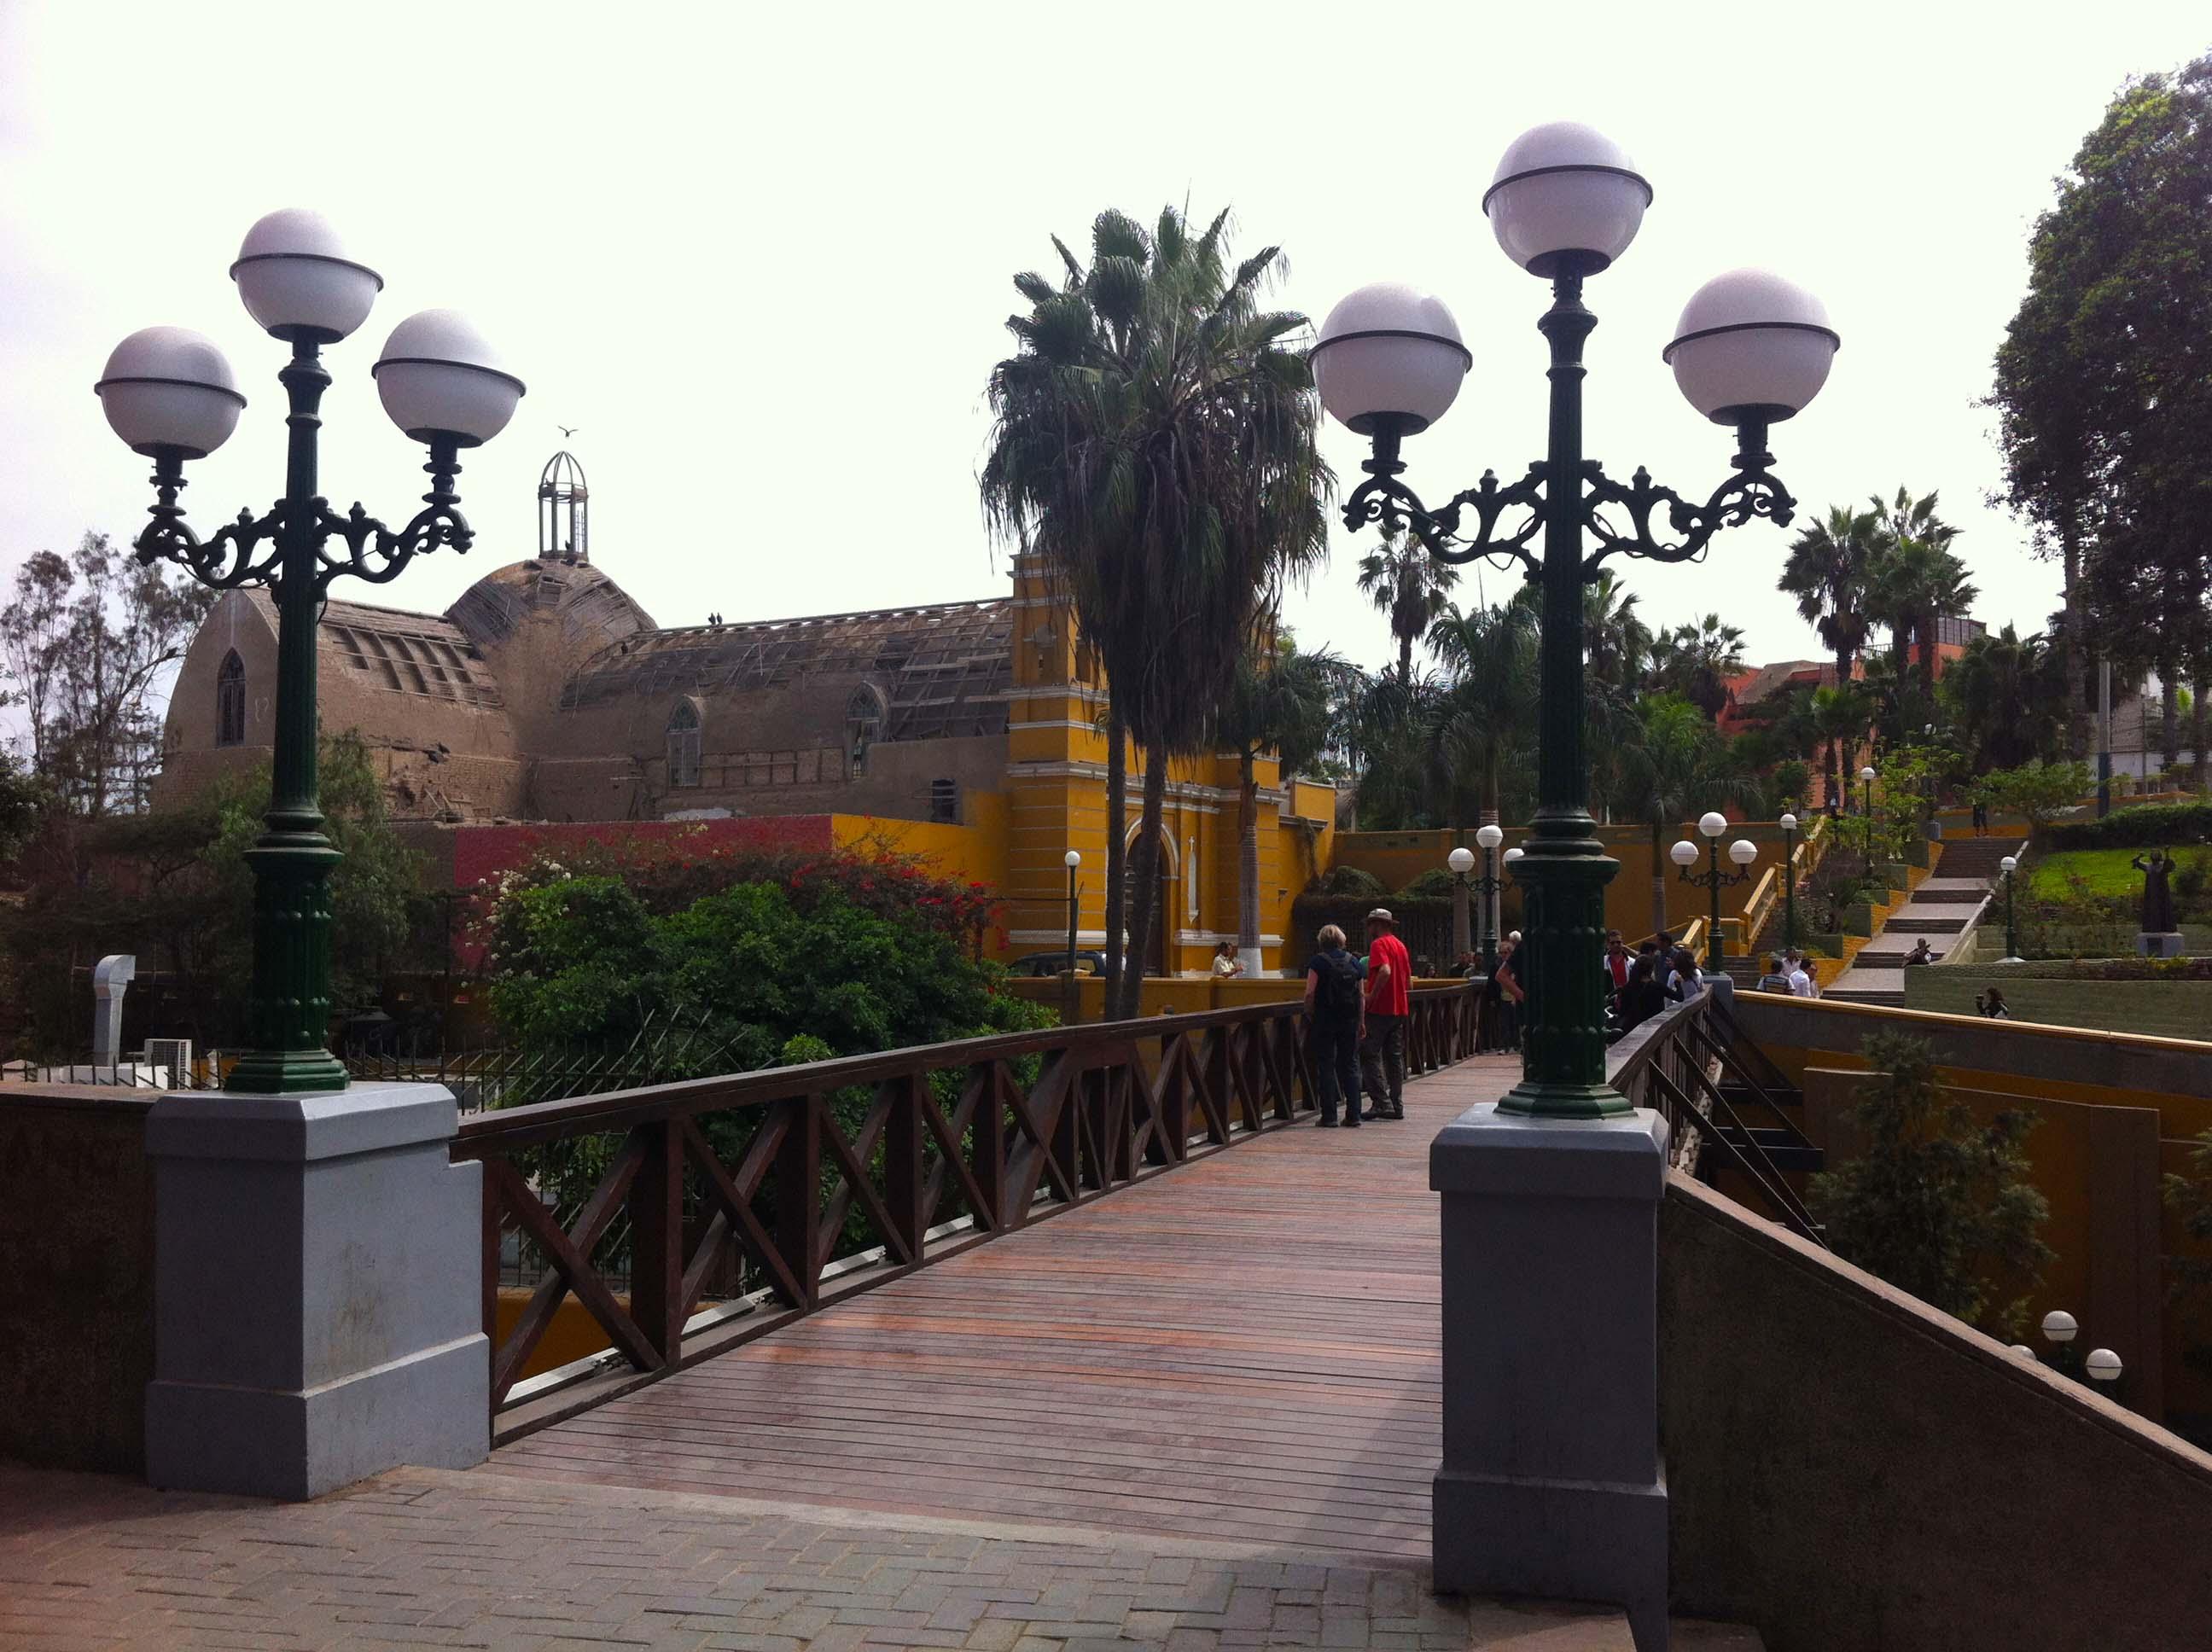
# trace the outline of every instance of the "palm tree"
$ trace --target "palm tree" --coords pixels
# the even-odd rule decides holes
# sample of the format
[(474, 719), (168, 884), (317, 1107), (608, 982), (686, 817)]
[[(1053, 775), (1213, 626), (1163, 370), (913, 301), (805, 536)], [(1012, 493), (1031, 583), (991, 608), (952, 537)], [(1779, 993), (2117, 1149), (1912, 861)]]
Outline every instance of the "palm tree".
[(1398, 643), (1400, 681), (1411, 682), (1413, 648), (1446, 606), (1449, 592), (1458, 584), (1458, 569), (1431, 556), (1417, 540), (1385, 532), (1380, 549), (1363, 556), (1358, 566), (1358, 587), (1389, 619), (1390, 632)]
[(1239, 947), (1249, 973), (1259, 969), (1260, 929), (1257, 760), (1273, 751), (1284, 787), (1322, 754), (1330, 740), (1333, 678), (1341, 662), (1330, 653), (1303, 653), (1287, 633), (1279, 633), (1272, 644), (1259, 644), (1245, 652), (1229, 698), (1222, 707), (1216, 735), (1222, 747), (1237, 752), (1239, 762)]
[(1466, 612), (1450, 604), (1431, 626), (1427, 643), (1445, 670), (1445, 685), (1429, 720), (1428, 746), (1435, 793), (1444, 817), (1462, 822), (1469, 811), (1478, 814), (1480, 824), (1498, 820), (1502, 811), (1507, 771), (1533, 749), (1537, 728), (1540, 677), (1538, 657), (1539, 617), (1529, 605), (1510, 603)]
[(1631, 740), (1621, 753), (1625, 811), (1649, 824), (1652, 859), (1652, 927), (1654, 933), (1667, 929), (1667, 830), (1723, 802), (1744, 802), (1757, 793), (1757, 780), (1734, 762), (1728, 745), (1696, 704), (1676, 694), (1657, 694), (1644, 699)]
[(1869, 719), (1865, 692), (1856, 685), (1847, 683), (1839, 686), (1815, 688), (1808, 701), (1807, 716), (1811, 732), (1826, 748), (1827, 798), (1835, 801), (1847, 801), (1845, 773), (1867, 732)]
[(1891, 627), (1899, 674), (1901, 679), (1910, 657), (1905, 643), (1908, 635), (1917, 646), (1920, 693), (1923, 701), (1934, 704), (1938, 621), (1945, 615), (1964, 615), (1978, 593), (1960, 559), (1945, 546), (1954, 531), (1945, 530), (1941, 538), (1897, 538), (1885, 544), (1878, 558), (1872, 581), (1872, 603)]
[[(1325, 552), (1324, 499), (1332, 481), (1314, 446), (1316, 411), (1309, 367), (1285, 342), (1308, 325), (1301, 314), (1261, 309), (1261, 289), (1279, 268), (1278, 247), (1231, 264), (1225, 210), (1194, 236), (1181, 211), (1166, 208), (1152, 232), (1110, 209), (1094, 221), (1088, 267), (1055, 239), (1065, 275), (1059, 287), (1032, 272), (1014, 278), (1030, 310), (1007, 321), (1018, 350), (994, 368), (988, 391), (995, 425), (979, 482), (988, 521), (1022, 547), (1036, 552), (1070, 598), (1078, 626), (1100, 657), (1108, 682), (1109, 1014), (1124, 1019), (1136, 1011), (1141, 970), (1124, 968), (1120, 890), (1156, 890), (1169, 762), (1203, 750), (1235, 678), (1244, 639), (1285, 579), (1301, 577)], [(1146, 754), (1142, 811), (1133, 862), (1121, 877), (1127, 736)], [(1127, 956), (1145, 957), (1155, 904), (1144, 897), (1127, 914)]]
[(1880, 513), (1832, 505), (1825, 521), (1808, 524), (1792, 542), (1778, 588), (1796, 598), (1799, 614), (1814, 627), (1834, 655), (1838, 685), (1852, 680), (1854, 665), (1865, 645), (1872, 626), (1865, 605), (1869, 570), (1875, 554)]
[(2014, 768), (2036, 759), (2057, 758), (2064, 725), (2064, 662), (2040, 634), (2021, 639), (2009, 624), (1998, 633), (1974, 637), (1942, 678), (1941, 700), (1978, 775), (1993, 768)]
[(1709, 614), (1694, 623), (1685, 623), (1652, 639), (1650, 682), (1660, 691), (1679, 694), (1703, 709), (1709, 719), (1717, 719), (1728, 702), (1728, 680), (1745, 671), (1742, 629), (1722, 622), (1717, 614)]

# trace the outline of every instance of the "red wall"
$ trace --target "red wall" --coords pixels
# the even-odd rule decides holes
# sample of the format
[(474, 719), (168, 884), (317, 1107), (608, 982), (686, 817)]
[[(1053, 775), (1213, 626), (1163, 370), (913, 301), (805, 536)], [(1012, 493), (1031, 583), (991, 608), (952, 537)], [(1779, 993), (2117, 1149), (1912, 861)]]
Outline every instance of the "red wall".
[(683, 834), (694, 835), (703, 848), (737, 845), (828, 851), (833, 847), (832, 817), (823, 814), (773, 817), (736, 817), (694, 821), (644, 821), (459, 827), (454, 831), (453, 887), (465, 890), (525, 862), (537, 848), (575, 842), (654, 841)]

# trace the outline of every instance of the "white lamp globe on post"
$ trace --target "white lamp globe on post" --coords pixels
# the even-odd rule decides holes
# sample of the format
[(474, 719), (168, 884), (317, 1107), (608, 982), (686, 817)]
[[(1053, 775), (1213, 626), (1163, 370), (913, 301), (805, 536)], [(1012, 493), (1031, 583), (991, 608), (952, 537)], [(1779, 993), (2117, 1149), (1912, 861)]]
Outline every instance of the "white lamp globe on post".
[(1696, 845), (1686, 838), (1674, 843), (1669, 851), (1670, 859), (1680, 867), (1686, 868), (1693, 865), (1698, 856), (1698, 850)]
[(2019, 865), (2018, 857), (2007, 855), (1998, 863), (2004, 879), (2006, 903), (2006, 955), (2000, 963), (2019, 963), (2024, 961), (2020, 957), (2016, 938), (2014, 889), (2014, 878)]
[(1072, 849), (1066, 851), (1063, 858), (1065, 866), (1071, 871), (1079, 868), (1081, 862), (1080, 852)]
[(1309, 358), (1323, 410), (1358, 434), (1396, 438), (1418, 434), (1442, 417), (1453, 404), (1473, 361), (1454, 317), (1440, 299), (1402, 283), (1376, 282), (1360, 288), (1340, 301), (1325, 317)]
[(1455, 875), (1463, 876), (1471, 872), (1474, 864), (1474, 856), (1473, 851), (1462, 846), (1454, 848), (1448, 857), (1448, 867)]
[(381, 403), (393, 422), (411, 439), (435, 445), (442, 438), (458, 447), (474, 447), (495, 437), (507, 424), (526, 387), (509, 372), (475, 327), (454, 311), (433, 309), (410, 315), (393, 330), (372, 371)]
[(1708, 811), (1701, 816), (1698, 823), (1699, 831), (1708, 839), (1717, 839), (1725, 831), (1728, 823), (1725, 817), (1716, 811)]
[(1747, 839), (1738, 839), (1730, 843), (1729, 853), (1731, 859), (1738, 867), (1748, 867), (1758, 859), (1758, 849), (1755, 844)]
[(1452, 878), (1452, 969), (1458, 971), (1474, 951), (1474, 935), (1470, 906), (1471, 896), (1469, 876), (1476, 861), (1474, 851), (1462, 845), (1453, 847), (1447, 856), (1447, 865)]
[(2045, 1315), (2041, 1322), (2042, 1333), (2048, 1340), (2057, 1345), (2063, 1345), (2073, 1340), (2078, 1333), (2078, 1322), (2071, 1314), (2063, 1310), (2054, 1310)]
[(2090, 1351), (2085, 1361), (2085, 1369), (2091, 1380), (2107, 1385), (2116, 1383), (2123, 1374), (2124, 1365), (2119, 1357), (2112, 1350), (2100, 1348)]
[(1716, 276), (1698, 288), (1682, 311), (1674, 338), (1662, 353), (1686, 399), (1705, 417), (1723, 425), (1762, 427), (1790, 418), (1810, 403), (1823, 386), (1840, 341), (1818, 298), (1770, 270), (1740, 269)]
[(1511, 865), (1524, 858), (1525, 851), (1517, 846), (1505, 851), (1503, 859), (1507, 865)]
[(1797, 817), (1792, 813), (1785, 812), (1780, 817), (1778, 823), (1781, 830), (1786, 834), (1796, 832), (1799, 823)]
[(1077, 969), (1078, 926), (1079, 904), (1077, 874), (1082, 859), (1079, 851), (1071, 847), (1064, 854), (1063, 862), (1067, 872), (1067, 930), (1066, 969), (1072, 981)]
[(1483, 825), (1477, 829), (1476, 836), (1478, 844), (1486, 850), (1496, 850), (1503, 841), (1504, 835), (1502, 829), (1495, 823)]
[(1594, 128), (1573, 121), (1546, 123), (1525, 131), (1508, 146), (1481, 203), (1499, 246), (1515, 263), (1541, 279), (1589, 276), (1606, 270), (1632, 244), (1654, 191), (1622, 149)]
[(222, 446), (232, 434), (246, 404), (227, 359), (211, 340), (195, 331), (179, 327), (154, 326), (131, 334), (115, 347), (94, 389), (111, 428), (134, 452), (158, 460), (201, 459)]
[(295, 207), (267, 214), (248, 231), (229, 272), (251, 316), (270, 335), (299, 344), (328, 344), (343, 340), (364, 322), (384, 282), (375, 271), (350, 257), (331, 225), (320, 214)]

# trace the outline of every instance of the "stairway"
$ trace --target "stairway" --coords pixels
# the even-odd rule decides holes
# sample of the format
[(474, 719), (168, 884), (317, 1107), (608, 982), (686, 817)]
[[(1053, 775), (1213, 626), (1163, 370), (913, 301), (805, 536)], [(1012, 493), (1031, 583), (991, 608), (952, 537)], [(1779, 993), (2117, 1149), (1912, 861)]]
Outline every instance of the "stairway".
[(1954, 943), (1990, 896), (2001, 876), (1999, 863), (2005, 856), (2019, 854), (2024, 846), (2021, 839), (1994, 837), (1945, 839), (1936, 874), (1921, 882), (1905, 905), (1891, 915), (1823, 996), (1835, 1000), (1901, 1006), (1905, 1002), (1904, 960), (1921, 939), (1926, 939), (1940, 958), (1949, 950), (1946, 937)]

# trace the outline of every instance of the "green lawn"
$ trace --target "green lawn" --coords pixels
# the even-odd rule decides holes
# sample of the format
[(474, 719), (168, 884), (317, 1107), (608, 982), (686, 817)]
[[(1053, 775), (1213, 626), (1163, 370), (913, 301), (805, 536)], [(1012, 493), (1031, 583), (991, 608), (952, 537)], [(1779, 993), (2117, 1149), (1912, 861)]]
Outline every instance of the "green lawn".
[[(2069, 878), (2075, 875), (2084, 878), (2096, 895), (2139, 897), (2143, 886), (2143, 875), (2130, 864), (2136, 857), (2149, 853), (2142, 847), (2064, 851), (2046, 855), (2034, 864), (2028, 885), (2022, 892), (2033, 898), (2059, 900), (2069, 893)], [(2185, 856), (2192, 852), (2185, 849), (2179, 853)]]

